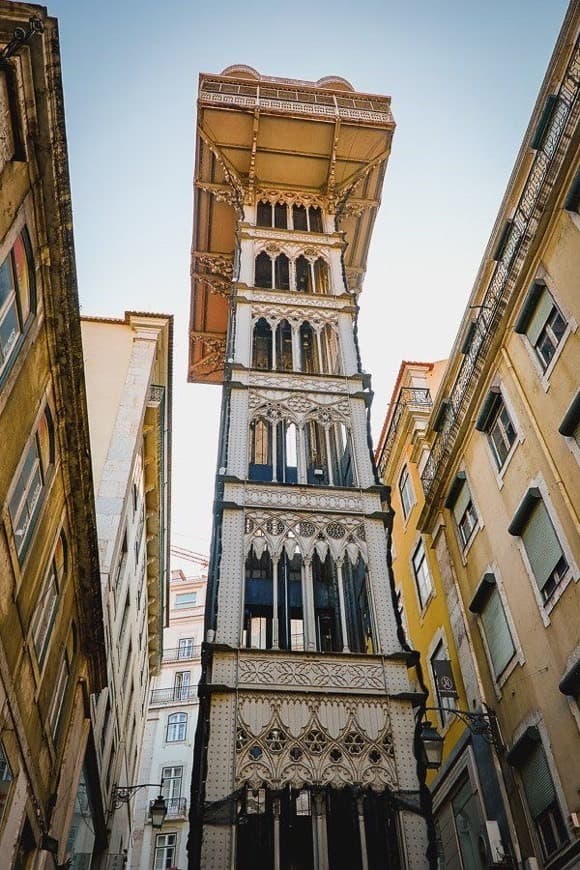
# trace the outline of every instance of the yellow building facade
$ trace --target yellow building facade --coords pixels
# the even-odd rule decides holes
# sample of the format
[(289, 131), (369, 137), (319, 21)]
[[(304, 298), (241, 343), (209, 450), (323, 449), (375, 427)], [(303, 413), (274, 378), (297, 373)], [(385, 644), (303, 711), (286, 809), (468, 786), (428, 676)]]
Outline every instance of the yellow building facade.
[[(425, 709), (418, 707), (416, 713), (437, 730), (442, 739), (442, 764), (439, 772), (429, 774), (439, 854), (445, 865), (478, 868), (501, 866), (504, 856), (512, 850), (511, 820), (506, 812), (497, 767), (490, 745), (491, 735), (473, 735), (463, 718), (451, 712), (456, 709), (478, 716), (484, 709), (471, 643), (449, 559), (440, 549), (438, 538), (422, 531), (417, 524), (426, 504), (420, 477), (429, 453), (424, 436), (447, 361), (433, 363), (402, 362), (375, 455), (381, 479), (391, 487), (394, 513), (391, 534), (392, 565), (402, 624), (408, 642), (421, 656), (416, 670), (417, 690), (426, 692)], [(446, 663), (452, 682), (452, 691), (445, 691), (436, 671), (441, 662)]]
[[(580, 806), (577, 788), (580, 774), (580, 620), (578, 508), (580, 501), (579, 396), (578, 281), (580, 262), (578, 86), (580, 6), (572, 2), (544, 80), (453, 348), (422, 432), (416, 435), (410, 454), (419, 461), (421, 507), (414, 523), (429, 544), (444, 585), (456, 645), (463, 631), (472, 663), (458, 655), (469, 711), (472, 703), (470, 667), (483, 711), (488, 706), (496, 716), (501, 737), (493, 751), (511, 834), (510, 867), (574, 868), (580, 861)], [(413, 613), (413, 596), (404, 596), (410, 632), (424, 659), (429, 648)], [(396, 489), (399, 468), (389, 461), (385, 479)], [(460, 816), (455, 814), (455, 831), (461, 846)]]
[(0, 580), (0, 863), (6, 867), (52, 867), (63, 864), (68, 854), (84, 852), (104, 839), (104, 822), (98, 801), (93, 808), (92, 844), (76, 840), (78, 812), (87, 812), (87, 794), (96, 793), (96, 769), (88, 697), (104, 685), (106, 674), (97, 545), (75, 269), (57, 26), (43, 8), (18, 3), (0, 4), (0, 195)]

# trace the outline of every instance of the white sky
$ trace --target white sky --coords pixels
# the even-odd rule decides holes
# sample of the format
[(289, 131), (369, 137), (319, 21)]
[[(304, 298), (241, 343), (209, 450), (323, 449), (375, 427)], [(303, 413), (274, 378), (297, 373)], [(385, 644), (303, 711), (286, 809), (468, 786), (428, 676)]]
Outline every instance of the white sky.
[[(329, 74), (343, 75), (359, 90), (390, 94), (397, 127), (362, 295), (359, 335), (364, 368), (373, 374), (373, 432), (378, 435), (401, 359), (432, 360), (448, 356), (567, 5), (565, 0), (488, 0), (483, 4), (461, 0), (393, 0), (258, 2), (209, 4), (188, 0), (99, 0), (53, 0), (48, 10), (59, 17), (81, 306), (83, 313), (121, 317), (126, 308), (175, 314), (173, 469), (173, 542), (179, 546), (207, 553), (210, 539), (220, 397), (220, 388), (186, 384), (195, 104), (198, 72), (218, 72), (232, 63), (247, 63), (265, 74), (314, 80)], [(175, 565), (194, 575), (196, 567), (176, 560)]]

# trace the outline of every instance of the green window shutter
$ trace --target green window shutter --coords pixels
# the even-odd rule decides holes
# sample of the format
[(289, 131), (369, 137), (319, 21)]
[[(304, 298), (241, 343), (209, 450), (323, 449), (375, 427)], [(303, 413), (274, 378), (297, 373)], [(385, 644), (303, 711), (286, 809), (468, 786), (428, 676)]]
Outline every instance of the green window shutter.
[(541, 591), (563, 554), (561, 547), (543, 501), (539, 499), (530, 514), (527, 523), (520, 533), (535, 577)]
[(496, 678), (501, 675), (513, 657), (515, 650), (509, 627), (503, 606), (497, 587), (494, 587), (481, 611), (481, 617), (493, 667), (494, 674)]
[(457, 524), (460, 520), (467, 507), (467, 506), (471, 499), (469, 488), (466, 483), (464, 483), (457, 497), (453, 506), (453, 515)]
[(553, 307), (553, 301), (551, 295), (544, 289), (535, 307), (535, 309), (530, 319), (527, 329), (527, 335), (530, 342), (534, 347), (540, 334)]
[(520, 769), (520, 773), (527, 801), (532, 816), (535, 820), (556, 798), (555, 790), (544, 750), (541, 743), (536, 743), (530, 753), (525, 759)]

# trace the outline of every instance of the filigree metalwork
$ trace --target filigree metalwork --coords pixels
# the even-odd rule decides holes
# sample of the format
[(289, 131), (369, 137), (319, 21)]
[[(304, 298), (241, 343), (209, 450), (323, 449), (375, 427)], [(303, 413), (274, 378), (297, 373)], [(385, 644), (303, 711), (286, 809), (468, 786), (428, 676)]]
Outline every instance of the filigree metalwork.
[(436, 437), (422, 475), (423, 488), (428, 498), (437, 479), (441, 479), (441, 466), (451, 454), (455, 436), (465, 416), (487, 354), (519, 272), (532, 243), (550, 192), (550, 179), (554, 178), (564, 156), (563, 142), (569, 140), (573, 134), (579, 111), (577, 98), (580, 86), (580, 48), (577, 42), (557, 95), (557, 100), (541, 145), (537, 150), (513, 216), (506, 242), (476, 317), (474, 335), (450, 392), (446, 413), (440, 429)]

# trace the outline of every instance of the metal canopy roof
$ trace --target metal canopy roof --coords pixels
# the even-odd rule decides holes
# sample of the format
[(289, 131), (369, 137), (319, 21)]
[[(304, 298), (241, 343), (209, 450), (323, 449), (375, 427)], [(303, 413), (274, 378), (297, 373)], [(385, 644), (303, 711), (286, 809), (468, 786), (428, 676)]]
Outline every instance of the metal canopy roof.
[(236, 66), (219, 75), (200, 75), (199, 87), (195, 174), (189, 381), (221, 383), (231, 291), (237, 223), (244, 221), (244, 206), (262, 200), (312, 203), (337, 216), (337, 229), (344, 233), (346, 275), (350, 290), (359, 293), (365, 271), (368, 248), (395, 125), (390, 110), (390, 98), (354, 92), (348, 81), (332, 76), (315, 83), (263, 77), (250, 67)]

